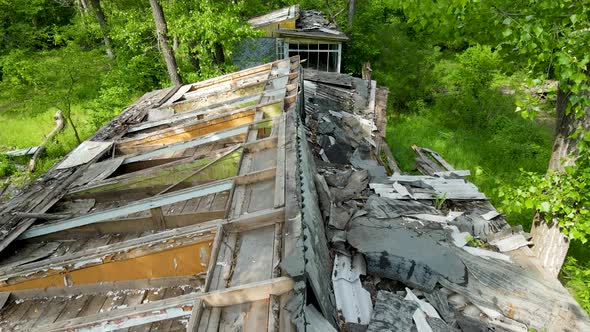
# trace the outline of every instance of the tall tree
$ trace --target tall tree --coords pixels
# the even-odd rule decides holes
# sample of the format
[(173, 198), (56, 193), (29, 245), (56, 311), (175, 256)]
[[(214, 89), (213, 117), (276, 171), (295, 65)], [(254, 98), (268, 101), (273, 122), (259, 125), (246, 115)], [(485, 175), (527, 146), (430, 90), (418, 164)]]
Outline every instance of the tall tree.
[(114, 54), (112, 45), (112, 41), (109, 35), (105, 16), (101, 5), (100, 0), (90, 0), (92, 6), (99, 24), (102, 33), (107, 55), (110, 59), (114, 59)]
[(174, 54), (169, 44), (168, 35), (167, 37), (168, 31), (167, 26), (163, 11), (157, 0), (150, 0), (150, 3), (156, 27), (156, 30), (161, 49), (167, 68), (170, 78), (172, 82), (175, 86), (182, 84), (182, 80), (178, 71), (178, 68)]
[[(543, 191), (532, 185), (521, 189), (513, 198), (526, 200), (529, 207), (538, 209), (541, 213), (532, 231), (535, 252), (548, 272), (555, 275), (559, 272), (568, 249), (570, 239), (576, 239), (584, 242), (590, 239), (590, 220), (583, 215), (589, 211), (584, 205), (588, 202), (588, 191), (582, 188), (584, 179), (571, 176), (586, 176), (587, 172), (580, 168), (587, 167), (587, 163), (579, 163), (579, 158), (590, 158), (582, 148), (590, 135), (590, 81), (589, 72), (590, 54), (588, 50), (590, 39), (590, 7), (583, 2), (568, 0), (529, 0), (517, 2), (505, 0), (492, 2), (455, 0), (421, 1), (383, 0), (397, 9), (401, 10), (408, 21), (416, 30), (428, 32), (455, 45), (474, 43), (494, 44), (502, 53), (506, 61), (525, 65), (530, 73), (540, 82), (546, 78), (559, 80), (556, 105), (557, 125), (551, 161), (548, 168), (547, 180), (529, 179), (543, 185)], [(535, 110), (522, 106), (523, 115), (528, 116)], [(570, 193), (560, 190), (566, 183), (572, 186)]]

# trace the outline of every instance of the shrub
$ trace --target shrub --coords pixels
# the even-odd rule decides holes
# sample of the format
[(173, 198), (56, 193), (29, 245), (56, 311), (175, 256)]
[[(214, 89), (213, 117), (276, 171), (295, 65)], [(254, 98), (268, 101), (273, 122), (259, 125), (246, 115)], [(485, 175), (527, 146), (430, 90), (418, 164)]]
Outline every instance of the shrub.
[(0, 155), (0, 178), (5, 177), (12, 175), (17, 172), (17, 169), (13, 162), (6, 156), (4, 155)]

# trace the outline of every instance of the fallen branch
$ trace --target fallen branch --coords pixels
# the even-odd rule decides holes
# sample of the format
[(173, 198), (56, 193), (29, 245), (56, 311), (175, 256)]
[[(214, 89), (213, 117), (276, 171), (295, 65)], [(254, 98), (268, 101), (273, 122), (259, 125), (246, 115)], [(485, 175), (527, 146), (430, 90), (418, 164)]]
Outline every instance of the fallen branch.
[(48, 134), (42, 143), (38, 147), (29, 163), (28, 168), (28, 172), (34, 172), (36, 165), (38, 159), (45, 149), (47, 143), (53, 140), (57, 133), (63, 129), (64, 125), (64, 121), (61, 110), (58, 110), (55, 115), (54, 118), (56, 125), (52, 131)]

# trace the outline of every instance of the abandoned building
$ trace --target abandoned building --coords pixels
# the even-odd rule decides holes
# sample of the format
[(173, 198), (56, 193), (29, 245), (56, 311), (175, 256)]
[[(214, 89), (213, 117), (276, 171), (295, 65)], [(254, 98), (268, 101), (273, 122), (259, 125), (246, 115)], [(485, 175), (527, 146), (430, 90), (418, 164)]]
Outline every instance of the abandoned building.
[(476, 187), (465, 179), (469, 172), (455, 169), (434, 151), (414, 146), (421, 175), (401, 174), (384, 140), (388, 91), (376, 83), (342, 74), (302, 69), (298, 55), (198, 83), (149, 92), (11, 200), (0, 207), (0, 331), (498, 331), (590, 331), (590, 319), (556, 278), (545, 275), (531, 253), (527, 234), (517, 227), (510, 227)]
[(263, 32), (263, 36), (243, 41), (234, 56), (234, 63), (241, 68), (246, 68), (275, 60), (284, 59), (298, 55), (301, 60), (301, 67), (308, 69), (339, 73), (341, 69), (342, 53), (342, 43), (348, 40), (347, 36), (328, 20), (325, 14), (317, 10), (300, 10), (299, 5), (295, 5), (283, 8), (258, 17), (253, 18), (248, 21), (255, 29)]

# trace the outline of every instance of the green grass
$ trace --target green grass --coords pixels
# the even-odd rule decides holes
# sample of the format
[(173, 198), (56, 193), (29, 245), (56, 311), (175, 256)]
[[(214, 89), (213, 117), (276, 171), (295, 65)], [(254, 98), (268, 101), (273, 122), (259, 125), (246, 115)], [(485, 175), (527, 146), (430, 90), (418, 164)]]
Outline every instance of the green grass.
[[(42, 113), (11, 112), (0, 112), (0, 119), (3, 129), (0, 133), (0, 151), (6, 151), (14, 149), (30, 147), (39, 145), (55, 126), (54, 116), (57, 109), (49, 109)], [(78, 145), (72, 128), (67, 122), (64, 130), (57, 135), (54, 140), (47, 144), (45, 152), (39, 160), (34, 173), (29, 175), (17, 171), (11, 166), (10, 171), (0, 172), (0, 176), (14, 175), (13, 184), (22, 185), (33, 178), (40, 175), (59, 161), (69, 152)], [(82, 141), (91, 136), (97, 130), (95, 120), (90, 112), (79, 105), (73, 105), (72, 110), (72, 117)], [(21, 157), (17, 159), (9, 160), (5, 158), (0, 162), (6, 169), (9, 162), (27, 165), (29, 157)]]
[[(531, 171), (545, 172), (547, 166), (551, 144), (551, 130), (542, 124), (528, 123), (523, 123), (524, 119), (515, 119), (521, 126), (534, 128), (538, 134), (535, 138), (525, 136), (528, 130), (519, 135), (520, 126), (513, 126), (511, 135), (504, 135), (505, 131), (494, 133), (486, 133), (479, 130), (470, 130), (463, 128), (448, 128), (434, 115), (422, 112), (421, 113), (396, 115), (388, 117), (387, 142), (392, 149), (394, 155), (402, 170), (410, 172), (415, 168), (415, 154), (411, 148), (413, 144), (423, 147), (431, 148), (439, 153), (457, 169), (469, 169), (472, 175), (468, 179), (474, 183), (491, 201), (497, 207), (501, 207), (501, 202), (497, 196), (497, 190), (500, 185), (511, 185), (519, 174), (519, 168)], [(533, 215), (533, 210), (520, 214), (512, 214), (507, 216), (510, 224), (518, 224), (529, 225)], [(534, 145), (538, 144), (539, 137), (542, 141), (541, 150), (536, 153), (527, 153), (519, 154), (518, 148), (510, 147), (510, 145), (520, 145), (530, 143)]]

